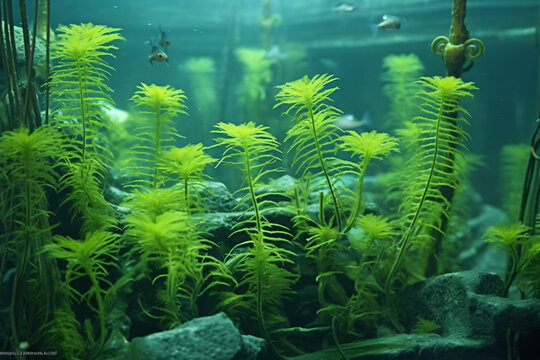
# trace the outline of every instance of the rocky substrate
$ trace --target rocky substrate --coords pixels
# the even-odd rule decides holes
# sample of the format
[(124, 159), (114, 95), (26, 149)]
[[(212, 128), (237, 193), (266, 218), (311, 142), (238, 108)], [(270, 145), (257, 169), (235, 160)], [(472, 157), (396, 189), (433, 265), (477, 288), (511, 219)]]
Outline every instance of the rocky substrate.
[[(501, 276), (504, 272), (505, 256), (501, 251), (487, 245), (481, 238), (487, 227), (504, 220), (504, 214), (495, 208), (481, 204), (481, 199), (475, 202), (476, 212), (455, 236), (456, 240), (463, 243), (463, 250), (457, 259), (461, 268), (470, 270), (441, 275), (409, 286), (402, 290), (398, 297), (398, 307), (403, 315), (401, 321), (406, 330), (404, 334), (396, 334), (387, 329), (381, 329), (378, 338), (341, 344), (341, 349), (348, 359), (387, 359), (406, 360), (410, 359), (465, 360), (507, 360), (509, 347), (521, 360), (540, 359), (540, 348), (536, 345), (540, 335), (540, 300), (524, 300), (502, 297), (503, 287)], [(129, 343), (121, 337), (103, 358), (128, 359), (218, 359), (222, 360), (271, 359), (263, 340), (242, 334), (225, 314), (220, 313), (212, 316), (197, 318), (170, 330), (133, 338)], [(239, 240), (229, 236), (232, 227), (250, 215), (245, 208), (238, 208), (237, 201), (222, 183), (209, 183), (205, 201), (211, 211), (200, 221), (201, 232), (213, 235), (212, 240), (229, 250)], [(292, 358), (298, 360), (344, 359), (328, 331), (322, 350)], [(266, 214), (267, 218), (284, 225), (291, 226), (292, 211), (282, 208)], [(435, 332), (426, 334), (412, 333), (419, 319), (431, 320), (436, 326)], [(300, 289), (298, 302), (307, 304), (317, 296), (313, 293), (311, 299), (300, 296), (304, 289)], [(290, 182), (289, 178), (284, 178), (283, 182)], [(311, 210), (318, 211), (315, 205)]]

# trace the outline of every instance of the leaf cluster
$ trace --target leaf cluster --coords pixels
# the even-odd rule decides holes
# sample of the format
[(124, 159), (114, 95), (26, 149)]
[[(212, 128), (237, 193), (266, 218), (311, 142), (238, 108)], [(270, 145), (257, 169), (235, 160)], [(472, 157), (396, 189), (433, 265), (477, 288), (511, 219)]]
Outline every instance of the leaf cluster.
[(185, 95), (182, 89), (175, 89), (169, 86), (159, 86), (154, 84), (148, 85), (142, 82), (135, 94), (131, 99), (137, 106), (142, 108), (141, 124), (137, 128), (135, 136), (137, 144), (131, 151), (134, 158), (134, 165), (131, 172), (138, 179), (131, 185), (146, 188), (156, 188), (165, 181), (158, 173), (158, 164), (161, 158), (161, 152), (169, 149), (179, 136), (174, 127), (174, 118), (180, 114), (186, 114)]

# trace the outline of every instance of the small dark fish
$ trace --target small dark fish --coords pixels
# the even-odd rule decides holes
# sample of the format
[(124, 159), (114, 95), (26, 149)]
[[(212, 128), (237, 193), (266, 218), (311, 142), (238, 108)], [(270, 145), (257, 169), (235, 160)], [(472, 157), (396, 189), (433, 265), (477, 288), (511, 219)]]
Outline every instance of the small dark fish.
[(400, 17), (389, 15), (384, 15), (381, 22), (377, 24), (374, 24), (370, 26), (371, 30), (372, 30), (373, 36), (377, 36), (380, 29), (392, 29), (397, 30), (401, 28), (401, 25), (402, 21)]
[(159, 46), (165, 51), (166, 51), (170, 44), (170, 42), (167, 35), (166, 34), (162, 29), (161, 26), (159, 26), (160, 36)]
[(150, 42), (152, 46), (152, 51), (149, 57), (149, 61), (151, 65), (153, 65), (153, 61), (160, 62), (164, 62), (165, 60), (168, 64), (168, 56), (162, 48), (158, 46), (154, 45)]
[(351, 12), (355, 10), (357, 6), (354, 4), (350, 2), (339, 2), (332, 10), (333, 12), (337, 12), (342, 13)]

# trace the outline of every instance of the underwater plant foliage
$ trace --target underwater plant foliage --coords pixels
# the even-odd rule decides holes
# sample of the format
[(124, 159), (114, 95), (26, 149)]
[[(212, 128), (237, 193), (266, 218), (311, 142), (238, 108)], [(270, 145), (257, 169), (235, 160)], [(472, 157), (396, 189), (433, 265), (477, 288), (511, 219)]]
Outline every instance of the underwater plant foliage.
[(50, 127), (40, 127), (31, 133), (27, 128), (23, 127), (15, 130), (3, 132), (0, 138), (0, 213), (1, 217), (0, 230), (0, 247), (4, 263), (12, 254), (15, 270), (11, 295), (10, 320), (2, 318), (3, 323), (10, 324), (9, 334), (12, 348), (17, 348), (20, 341), (25, 338), (33, 340), (49, 338), (46, 333), (46, 324), (51, 321), (51, 312), (54, 307), (55, 291), (53, 282), (57, 269), (49, 260), (39, 255), (44, 243), (51, 236), (52, 228), (49, 223), (50, 213), (48, 209), (46, 190), (56, 188), (58, 179), (56, 172), (58, 155), (58, 149), (61, 145), (59, 134)]
[(132, 185), (140, 184), (143, 187), (151, 186), (155, 191), (162, 183), (163, 179), (159, 174), (159, 170), (157, 165), (162, 151), (168, 149), (179, 136), (173, 125), (175, 117), (180, 114), (186, 114), (186, 107), (184, 103), (186, 97), (182, 89), (175, 89), (167, 85), (163, 86), (159, 86), (154, 84), (149, 85), (142, 83), (139, 87), (135, 94), (131, 99), (137, 106), (142, 107), (143, 123), (138, 129), (136, 136), (138, 143), (133, 150), (133, 154), (137, 164), (133, 171), (133, 175), (138, 177), (137, 183)]
[(204, 153), (204, 146), (200, 143), (197, 144), (189, 144), (181, 148), (173, 147), (168, 150), (163, 152), (158, 167), (161, 170), (166, 174), (170, 174), (176, 176), (181, 182), (183, 188), (184, 198), (184, 210), (190, 214), (193, 208), (197, 211), (203, 211), (204, 206), (198, 194), (198, 188), (204, 187), (204, 180), (210, 178), (203, 173), (204, 168), (208, 165), (215, 163), (217, 160)]
[(214, 61), (211, 57), (198, 57), (196, 58), (190, 58), (185, 61), (184, 67), (188, 74), (191, 85), (190, 97), (195, 105), (194, 107), (199, 115), (202, 122), (201, 131), (206, 134), (209, 130), (217, 113), (217, 105), (218, 95), (216, 89), (216, 67)]
[(103, 179), (112, 159), (110, 151), (103, 145), (106, 141), (101, 130), (108, 127), (100, 108), (102, 102), (114, 103), (110, 95), (113, 91), (106, 83), (113, 68), (106, 63), (106, 58), (114, 56), (110, 51), (119, 49), (110, 42), (125, 39), (117, 33), (120, 29), (88, 23), (79, 25), (61, 26), (58, 30), (58, 39), (51, 53), (52, 59), (56, 62), (49, 83), (52, 101), (56, 111), (54, 112), (55, 122), (63, 128), (70, 141), (65, 147), (64, 162), (68, 171), (61, 179), (61, 190), (67, 194), (63, 204), (70, 204), (73, 216), (82, 215), (84, 223), (83, 232), (92, 229), (106, 229), (114, 225), (112, 219), (112, 209), (103, 196)]
[(243, 66), (244, 69), (242, 77), (238, 86), (238, 99), (243, 111), (243, 115), (246, 120), (264, 118), (263, 114), (267, 113), (269, 107), (268, 100), (270, 99), (269, 92), (272, 79), (272, 67), (274, 60), (266, 58), (266, 51), (263, 49), (241, 47), (236, 49), (235, 53), (238, 60)]
[[(167, 86), (141, 84), (131, 99), (141, 111), (143, 126), (136, 132), (126, 196), (118, 213), (126, 212), (118, 222), (101, 189), (112, 161), (104, 131), (108, 126), (101, 113), (102, 100), (110, 101), (111, 91), (105, 84), (111, 70), (104, 59), (116, 48), (111, 42), (122, 39), (116, 29), (85, 24), (61, 28), (62, 34), (55, 59), (59, 62), (50, 85), (55, 89), (57, 122), (65, 131), (49, 137), (55, 148), (43, 151), (35, 168), (47, 168), (36, 173), (35, 190), (30, 197), (37, 215), (46, 219), (45, 194), (39, 187), (53, 186), (58, 176), (57, 156), (67, 174), (59, 177), (64, 198), (84, 220), (80, 239), (54, 234), (54, 228), (32, 218), (23, 234), (43, 233), (44, 244), (36, 243), (33, 251), (57, 262), (51, 294), (58, 296), (49, 323), (54, 325), (47, 342), (57, 341), (68, 358), (99, 358), (115, 339), (111, 315), (119, 287), (128, 286), (129, 304), (137, 313), (137, 327), (168, 329), (202, 315), (224, 310), (239, 323), (240, 328), (264, 337), (274, 358), (303, 354), (290, 334), (318, 329), (322, 341), (331, 333), (338, 348), (338, 336), (347, 341), (376, 336), (378, 328), (391, 325), (402, 331), (393, 297), (398, 288), (423, 277), (424, 258), (437, 232), (443, 232), (438, 218), (451, 215), (452, 207), (442, 195), (441, 187), (460, 188), (463, 163), (461, 152), (468, 136), (461, 126), (466, 123), (467, 111), (459, 104), (475, 87), (456, 78), (420, 78), (421, 116), (404, 119), (401, 139), (382, 132), (343, 132), (333, 124), (342, 111), (331, 105), (335, 79), (332, 75), (306, 76), (279, 86), (275, 107), (283, 107), (286, 119), (293, 119), (285, 140), (289, 142), (295, 171), (300, 177), (288, 195), (264, 183), (282, 171), (278, 139), (266, 127), (253, 122), (217, 124), (213, 131), (215, 146), (223, 152), (219, 161), (206, 154), (204, 144), (177, 145), (181, 132), (175, 121), (186, 112), (184, 91)], [(201, 230), (206, 208), (198, 192), (210, 178), (204, 173), (208, 165), (231, 166), (242, 174), (242, 185), (234, 193), (242, 220), (233, 227), (231, 236), (240, 240), (232, 245), (211, 242)], [(405, 143), (418, 153), (410, 160), (410, 180), (405, 190), (408, 195), (398, 211), (387, 216), (369, 213), (364, 203), (364, 179), (371, 171), (372, 161), (394, 157)], [(259, 106), (267, 101), (272, 63), (262, 55), (243, 53), (252, 71), (245, 102)], [(312, 287), (317, 303), (305, 328), (290, 327), (289, 301), (297, 297), (295, 285), (300, 281)], [(14, 214), (24, 208), (13, 206), (23, 190), (16, 185), (2, 192), (0, 209), (16, 217), (0, 225), (13, 230), (25, 216)], [(533, 289), (531, 273), (536, 265), (539, 248), (531, 242), (519, 282)], [(293, 210), (293, 229), (273, 220), (276, 210)], [(437, 324), (419, 318), (415, 331), (437, 331)], [(0, 171), (3, 181), (9, 178), (17, 160), (9, 159)], [(526, 243), (528, 234), (521, 230), (507, 248)], [(30, 135), (37, 146), (40, 142), (40, 128)], [(32, 276), (27, 288), (35, 289), (38, 278)], [(343, 177), (353, 178), (351, 189), (346, 187)], [(492, 238), (499, 242), (505, 237), (493, 231)], [(223, 260), (216, 248), (222, 247), (228, 255)], [(310, 204), (310, 195), (319, 201)], [(418, 64), (410, 70), (422, 71)], [(129, 340), (132, 334), (120, 334)]]
[(507, 296), (511, 285), (515, 282), (522, 292), (537, 294), (538, 288), (538, 277), (537, 272), (539, 268), (540, 260), (540, 239), (538, 235), (533, 233), (530, 228), (517, 221), (513, 223), (503, 223), (489, 227), (484, 235), (484, 241), (495, 244), (495, 246), (505, 251), (509, 257), (509, 265), (506, 270), (504, 286), (504, 295)]
[[(300, 79), (278, 86), (279, 92), (276, 96), (277, 103), (274, 107), (283, 105), (288, 106), (284, 113), (293, 115), (295, 123), (289, 130), (285, 141), (291, 139), (293, 142), (290, 149), (295, 151), (292, 166), (297, 168), (297, 173), (303, 177), (324, 176), (330, 194), (334, 212), (334, 220), (340, 230), (342, 227), (342, 216), (335, 188), (334, 180), (340, 169), (340, 162), (334, 155), (336, 151), (336, 139), (339, 128), (333, 123), (336, 117), (342, 112), (338, 109), (328, 104), (329, 97), (338, 87), (324, 88), (329, 84), (338, 79), (326, 74), (324, 75), (316, 75), (310, 79), (306, 76)], [(310, 190), (317, 191), (317, 187)]]
[(385, 126), (388, 129), (403, 126), (404, 122), (412, 119), (416, 114), (417, 106), (417, 102), (413, 100), (416, 93), (419, 89), (418, 83), (416, 82), (424, 70), (424, 66), (416, 54), (409, 54), (389, 55), (384, 58), (382, 67), (384, 71), (381, 78), (384, 83), (383, 88), (383, 93), (387, 96), (390, 101), (390, 110), (387, 115)]
[[(58, 235), (54, 236), (52, 243), (45, 245), (44, 251), (54, 258), (66, 261), (67, 265), (64, 271), (64, 280), (63, 285), (67, 287), (69, 297), (78, 302), (85, 302), (89, 309), (94, 311), (97, 318), (97, 330), (94, 330), (96, 326), (90, 319), (85, 319), (84, 323), (85, 337), (87, 341), (85, 351), (92, 356), (97, 356), (102, 350), (109, 338), (109, 333), (106, 326), (108, 309), (105, 308), (104, 298), (111, 283), (107, 278), (109, 274), (108, 269), (116, 266), (118, 259), (117, 254), (120, 247), (117, 242), (119, 235), (106, 231), (87, 232), (84, 241)], [(81, 278), (87, 278), (91, 286), (82, 293), (73, 287), (72, 283)]]
[[(216, 160), (204, 153), (202, 144), (190, 145), (180, 148), (173, 146), (174, 140), (180, 137), (173, 124), (178, 114), (186, 114), (184, 102), (186, 98), (183, 90), (162, 86), (141, 84), (132, 99), (138, 106), (142, 106), (145, 126), (138, 130), (137, 137), (139, 143), (133, 150), (133, 160), (137, 165), (132, 174), (136, 178), (132, 184), (134, 191), (123, 203), (132, 211), (125, 219), (126, 225), (125, 240), (132, 244), (134, 250), (140, 254), (137, 271), (152, 278), (151, 286), (158, 289), (156, 295), (160, 305), (146, 304), (145, 297), (138, 297), (137, 302), (143, 313), (153, 319), (159, 320), (161, 325), (167, 329), (199, 316), (198, 298), (219, 286), (228, 286), (234, 282), (223, 263), (207, 253), (215, 244), (201, 236), (195, 225), (194, 213), (202, 213), (204, 209), (198, 198), (196, 186), (206, 177), (203, 173), (204, 168)], [(168, 180), (181, 180), (180, 186), (167, 187)]]
[[(268, 341), (274, 355), (282, 358), (270, 331), (278, 326), (282, 327), (288, 323), (282, 312), (283, 300), (294, 292), (290, 289), (298, 276), (289, 271), (285, 266), (293, 264), (294, 253), (283, 246), (290, 245), (291, 235), (286, 227), (269, 221), (264, 214), (269, 208), (277, 206), (276, 203), (257, 194), (257, 190), (262, 184), (262, 180), (276, 170), (266, 167), (279, 159), (276, 155), (279, 145), (276, 139), (267, 131), (267, 127), (250, 123), (237, 125), (224, 123), (217, 123), (215, 132), (220, 136), (215, 140), (219, 146), (225, 147), (224, 154), (220, 161), (241, 170), (245, 178), (245, 186), (240, 190), (248, 193), (242, 200), (247, 203), (254, 214), (236, 226), (235, 233), (241, 232), (245, 234), (247, 239), (236, 246), (248, 246), (246, 252), (234, 254), (231, 250), (231, 262), (235, 263), (235, 272), (241, 273), (238, 283), (239, 289), (246, 285), (247, 291), (241, 294), (232, 293), (224, 299), (224, 304), (235, 306), (247, 307), (257, 320), (260, 334)], [(279, 345), (283, 344), (284, 339), (279, 339)]]
[(510, 221), (517, 221), (519, 216), (520, 210), (524, 179), (526, 173), (527, 163), (529, 157), (530, 151), (529, 145), (523, 144), (503, 145), (500, 157), (501, 185), (501, 205)]
[[(422, 77), (419, 82), (423, 88), (417, 95), (421, 100), (421, 114), (413, 119), (423, 135), (418, 139), (419, 149), (409, 165), (415, 168), (414, 175), (407, 185), (405, 193), (407, 197), (401, 206), (402, 211), (403, 233), (398, 244), (399, 250), (386, 279), (384, 287), (386, 293), (389, 298), (392, 285), (396, 280), (397, 273), (406, 252), (410, 261), (411, 247), (424, 251), (432, 246), (435, 234), (442, 231), (440, 222), (443, 217), (450, 217), (451, 205), (442, 193), (441, 187), (457, 188), (462, 170), (460, 158), (461, 154), (460, 148), (464, 148), (464, 141), (468, 140), (468, 135), (462, 127), (468, 121), (460, 113), (468, 116), (467, 112), (460, 104), (460, 100), (465, 97), (472, 97), (471, 90), (477, 89), (471, 82), (465, 83), (460, 79), (452, 77)], [(393, 324), (398, 327), (397, 323)]]

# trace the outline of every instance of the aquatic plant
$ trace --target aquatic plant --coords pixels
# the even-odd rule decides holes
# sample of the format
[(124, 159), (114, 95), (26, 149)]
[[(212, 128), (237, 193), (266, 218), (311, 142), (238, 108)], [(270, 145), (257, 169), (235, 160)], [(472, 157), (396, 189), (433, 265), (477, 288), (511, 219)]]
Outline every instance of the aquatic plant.
[[(419, 151), (411, 161), (411, 165), (416, 168), (415, 175), (408, 184), (405, 193), (407, 197), (402, 205), (404, 229), (401, 239), (398, 244), (399, 250), (385, 281), (384, 290), (389, 298), (392, 285), (396, 279), (396, 275), (405, 254), (410, 252), (411, 246), (422, 247), (429, 247), (437, 233), (443, 231), (440, 222), (443, 217), (449, 217), (451, 205), (443, 194), (442, 187), (457, 188), (459, 184), (459, 175), (462, 171), (459, 157), (461, 153), (459, 149), (464, 147), (463, 142), (469, 137), (460, 124), (467, 124), (467, 120), (462, 116), (457, 116), (459, 112), (468, 115), (467, 111), (458, 103), (465, 97), (472, 97), (470, 90), (476, 89), (472, 83), (465, 83), (460, 79), (452, 77), (436, 77), (421, 77), (420, 84), (424, 87), (417, 95), (422, 101), (421, 108), (422, 114), (414, 119), (421, 132)], [(400, 328), (395, 319), (391, 318), (395, 326)]]
[(349, 222), (346, 226), (344, 232), (349, 231), (355, 223), (357, 216), (361, 214), (363, 181), (365, 176), (367, 167), (372, 159), (380, 159), (392, 152), (398, 151), (398, 146), (397, 139), (392, 137), (385, 133), (379, 133), (375, 131), (366, 132), (359, 134), (353, 131), (348, 131), (346, 135), (341, 137), (341, 148), (359, 158), (359, 162), (353, 161), (347, 163), (348, 171), (358, 176), (357, 185), (357, 192), (354, 200), (355, 205), (349, 217)]
[(346, 325), (346, 332), (357, 337), (375, 334), (378, 325), (383, 321), (384, 309), (381, 289), (387, 272), (391, 264), (395, 247), (395, 238), (398, 233), (396, 225), (387, 218), (381, 215), (366, 214), (355, 217), (355, 228), (346, 235), (351, 245), (358, 253), (359, 259), (347, 267), (347, 272), (354, 282), (354, 292), (338, 314), (341, 323)]
[(504, 223), (489, 227), (484, 235), (484, 241), (491, 243), (495, 243), (497, 247), (505, 251), (509, 256), (509, 265), (506, 272), (504, 287), (504, 296), (508, 295), (509, 288), (516, 279), (521, 280), (522, 277), (528, 266), (531, 261), (540, 254), (540, 243), (537, 236), (535, 237), (531, 236), (531, 229), (528, 227), (518, 222), (508, 224)]
[[(0, 248), (5, 255), (1, 261), (2, 269), (6, 264), (7, 254), (12, 254), (15, 261), (14, 268), (13, 289), (11, 294), (10, 317), (10, 340), (14, 349), (18, 347), (24, 332), (36, 331), (31, 335), (25, 335), (31, 340), (37, 339), (45, 334), (45, 325), (50, 321), (54, 304), (55, 292), (51, 277), (55, 270), (55, 266), (39, 255), (43, 244), (51, 235), (46, 194), (47, 188), (56, 188), (57, 178), (55, 171), (61, 144), (59, 134), (50, 127), (41, 127), (30, 133), (27, 128), (22, 127), (16, 130), (3, 132), (0, 138), (0, 185), (1, 232), (0, 239)], [(32, 287), (30, 282), (39, 283), (39, 287), (30, 292)]]
[(203, 206), (197, 197), (196, 187), (201, 186), (204, 179), (209, 177), (204, 175), (203, 171), (206, 166), (217, 161), (210, 156), (205, 154), (203, 144), (189, 144), (181, 148), (173, 147), (162, 153), (162, 158), (158, 167), (165, 173), (174, 174), (182, 183), (184, 195), (184, 209), (187, 213), (191, 213), (193, 207), (200, 210)]
[[(277, 205), (264, 194), (258, 193), (263, 178), (276, 171), (268, 167), (280, 158), (276, 157), (278, 141), (268, 132), (266, 127), (251, 123), (237, 125), (222, 123), (217, 123), (215, 132), (220, 136), (215, 139), (218, 145), (225, 148), (223, 157), (219, 161), (239, 169), (245, 178), (245, 186), (240, 190), (247, 194), (241, 202), (248, 204), (254, 214), (238, 224), (234, 233), (244, 233), (247, 239), (234, 247), (229, 254), (230, 262), (235, 264), (235, 270), (242, 275), (238, 282), (238, 289), (247, 288), (246, 292), (241, 294), (230, 293), (222, 304), (226, 305), (246, 307), (256, 317), (261, 335), (267, 340), (274, 355), (281, 357), (274, 340), (270, 335), (272, 329), (287, 322), (281, 308), (285, 298), (293, 293), (291, 288), (297, 277), (284, 267), (292, 264), (294, 253), (283, 247), (289, 245), (291, 236), (284, 226), (271, 222), (263, 215), (267, 209)], [(245, 253), (233, 253), (241, 247), (248, 247)], [(284, 340), (280, 339), (282, 345)]]
[[(338, 229), (342, 230), (342, 213), (335, 188), (336, 175), (340, 172), (340, 161), (335, 157), (337, 144), (336, 139), (339, 128), (333, 124), (336, 116), (340, 114), (340, 110), (328, 104), (331, 95), (338, 87), (324, 88), (337, 79), (328, 74), (316, 75), (310, 79), (306, 76), (300, 79), (278, 86), (280, 90), (276, 97), (277, 104), (273, 108), (283, 105), (288, 106), (284, 113), (293, 115), (295, 123), (287, 133), (286, 141), (292, 139), (290, 150), (294, 150), (294, 159), (292, 165), (297, 167), (296, 171), (303, 177), (309, 177), (320, 176), (324, 178), (330, 194), (334, 212), (331, 222), (335, 222)], [(311, 191), (318, 191), (321, 185), (313, 187)], [(321, 218), (325, 223), (323, 206)]]
[(112, 91), (106, 83), (113, 68), (105, 62), (106, 57), (115, 57), (110, 51), (118, 48), (111, 42), (124, 39), (118, 33), (119, 29), (90, 23), (78, 25), (62, 26), (58, 28), (59, 34), (51, 58), (56, 61), (50, 83), (52, 101), (56, 108), (55, 117), (58, 124), (64, 129), (71, 139), (65, 153), (65, 165), (69, 171), (61, 178), (61, 190), (67, 193), (64, 203), (69, 203), (74, 215), (83, 215), (83, 231), (109, 228), (113, 223), (112, 209), (103, 197), (102, 181), (112, 156), (108, 149), (103, 144), (103, 136), (99, 131), (107, 127), (100, 109), (100, 101), (114, 103), (110, 95)]
[[(159, 306), (154, 305), (142, 309), (148, 316), (159, 319), (165, 328), (171, 328), (185, 321), (200, 316), (197, 303), (198, 298), (216, 286), (223, 285), (227, 286), (233, 280), (227, 273), (225, 266), (215, 258), (208, 255), (208, 250), (215, 244), (202, 238), (196, 228), (195, 223), (190, 215), (183, 211), (170, 210), (154, 216), (151, 212), (140, 211), (132, 213), (126, 217), (127, 230), (125, 236), (135, 242), (135, 249), (142, 254), (142, 266), (146, 268), (156, 266), (161, 272), (153, 278), (152, 285), (160, 284), (161, 288), (158, 292)], [(183, 309), (185, 304), (190, 308), (187, 312)]]
[[(54, 236), (52, 243), (45, 245), (43, 249), (50, 256), (56, 259), (62, 260), (67, 263), (64, 273), (64, 281), (62, 285), (66, 287), (70, 298), (78, 302), (84, 302), (87, 308), (93, 311), (97, 319), (86, 318), (84, 322), (84, 336), (87, 340), (86, 346), (84, 350), (86, 358), (95, 358), (101, 353), (110, 336), (106, 325), (109, 312), (105, 305), (104, 299), (107, 295), (107, 289), (112, 285), (108, 279), (109, 270), (115, 267), (118, 260), (117, 255), (120, 247), (117, 241), (118, 235), (107, 231), (99, 230), (95, 232), (87, 232), (83, 240), (74, 239), (58, 235)], [(73, 283), (82, 278), (89, 281), (89, 287), (82, 291)]]
[(416, 54), (412, 54), (388, 55), (383, 60), (383, 66), (384, 71), (381, 78), (384, 83), (383, 87), (383, 91), (390, 101), (390, 109), (386, 117), (385, 128), (394, 128), (403, 126), (404, 122), (410, 120), (416, 115), (417, 109), (417, 102), (413, 100), (416, 93), (419, 89), (417, 81), (425, 67)]
[(521, 199), (527, 166), (527, 162), (530, 152), (529, 146), (525, 144), (516, 144), (512, 145), (507, 145), (503, 146), (500, 156), (501, 192), (501, 205), (511, 222), (518, 220), (521, 203)]
[(265, 104), (272, 79), (272, 72), (271, 67), (274, 61), (265, 57), (266, 52), (262, 49), (239, 48), (235, 51), (238, 59), (242, 64), (244, 69), (238, 90), (239, 93), (238, 98), (242, 107), (245, 112), (245, 119), (261, 118), (261, 114), (265, 112), (266, 108)]
[(133, 175), (138, 178), (132, 185), (156, 190), (165, 180), (159, 174), (158, 164), (162, 151), (168, 149), (179, 135), (177, 133), (173, 124), (175, 117), (180, 114), (186, 114), (184, 102), (186, 98), (182, 89), (175, 89), (167, 85), (165, 86), (149, 85), (141, 83), (131, 100), (138, 106), (143, 108), (142, 113), (144, 116), (142, 120), (143, 124), (138, 127), (136, 137), (138, 143), (133, 150), (135, 158), (136, 166), (133, 170)]
[(189, 77), (191, 85), (191, 92), (190, 98), (193, 100), (194, 106), (200, 116), (201, 122), (201, 129), (204, 134), (210, 130), (212, 120), (216, 117), (217, 103), (216, 70), (214, 60), (209, 57), (199, 57), (197, 58), (190, 58), (185, 61), (184, 65)]

